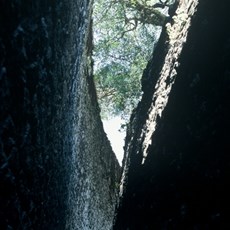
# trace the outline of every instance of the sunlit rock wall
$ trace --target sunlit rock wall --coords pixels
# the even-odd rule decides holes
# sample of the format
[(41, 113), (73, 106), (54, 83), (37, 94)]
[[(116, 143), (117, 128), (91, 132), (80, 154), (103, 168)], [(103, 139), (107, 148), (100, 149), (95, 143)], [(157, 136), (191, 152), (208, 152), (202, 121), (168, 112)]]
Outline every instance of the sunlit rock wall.
[(230, 175), (229, 135), (230, 121), (229, 97), (230, 91), (230, 30), (229, 2), (225, 0), (218, 3), (212, 0), (189, 0), (187, 1), (179, 1), (179, 5), (171, 24), (167, 24), (162, 34), (153, 56), (143, 74), (142, 85), (144, 93), (142, 100), (132, 115), (131, 122), (126, 140), (126, 155), (124, 163), (123, 183), (121, 189), (122, 198), (120, 207), (117, 214), (116, 229), (228, 229), (230, 225), (228, 215), (230, 211), (229, 193)]
[(4, 1), (0, 2), (0, 225), (2, 229), (111, 229), (116, 199), (116, 191), (119, 174), (119, 167), (102, 127), (94, 86), (92, 80), (92, 71), (89, 55), (91, 51), (90, 28), (90, 22), (92, 2), (85, 0), (69, 1), (65, 0), (59, 1)]

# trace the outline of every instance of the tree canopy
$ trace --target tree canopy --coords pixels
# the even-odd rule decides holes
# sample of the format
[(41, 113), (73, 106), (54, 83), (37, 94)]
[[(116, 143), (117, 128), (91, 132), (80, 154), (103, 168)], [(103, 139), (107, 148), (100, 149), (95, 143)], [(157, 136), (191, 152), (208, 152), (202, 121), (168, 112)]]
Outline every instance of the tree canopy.
[(159, 8), (163, 9), (169, 4), (169, 0), (165, 1), (156, 2), (156, 0), (96, 0), (94, 4), (93, 22), (94, 34), (94, 74), (98, 97), (102, 112), (102, 116), (106, 117), (114, 115), (120, 115), (124, 118), (128, 118), (130, 113), (137, 103), (141, 95), (140, 79), (144, 68), (151, 55), (156, 39), (160, 27), (164, 25), (167, 20), (167, 16), (163, 12), (158, 10)]

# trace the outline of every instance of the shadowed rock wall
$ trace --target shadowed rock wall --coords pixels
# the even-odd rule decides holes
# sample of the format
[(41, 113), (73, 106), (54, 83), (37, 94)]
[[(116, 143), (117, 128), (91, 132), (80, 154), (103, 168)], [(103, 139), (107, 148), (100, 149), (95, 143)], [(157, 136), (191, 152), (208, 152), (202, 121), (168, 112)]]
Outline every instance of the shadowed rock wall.
[(90, 31), (90, 22), (92, 2), (86, 0), (68, 1), (2, 1), (0, 3), (0, 223), (1, 229), (111, 229), (116, 199), (116, 184), (119, 178), (119, 166), (102, 127), (99, 115), (99, 110), (92, 78), (91, 59), (87, 56), (90, 52), (90, 40), (86, 41)]
[(230, 211), (229, 201), (230, 167), (229, 143), (230, 113), (229, 105), (230, 87), (230, 31), (229, 1), (218, 2), (211, 0), (203, 0), (201, 1), (179, 1), (177, 12), (173, 19), (172, 26), (168, 24), (162, 34), (152, 59), (149, 63), (143, 75), (143, 85), (144, 95), (132, 117), (126, 140), (126, 157), (124, 161), (124, 172), (123, 177), (124, 185), (123, 196), (117, 215), (115, 229), (222, 229), (228, 229), (230, 225), (228, 215)]

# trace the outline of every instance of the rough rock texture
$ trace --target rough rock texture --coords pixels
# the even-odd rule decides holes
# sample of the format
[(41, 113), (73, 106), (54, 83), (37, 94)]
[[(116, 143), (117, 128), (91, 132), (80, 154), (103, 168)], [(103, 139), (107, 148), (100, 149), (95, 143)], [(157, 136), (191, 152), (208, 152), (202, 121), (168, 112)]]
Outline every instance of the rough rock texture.
[(94, 85), (92, 79), (92, 70), (89, 55), (91, 51), (90, 42), (90, 22), (92, 2), (87, 0), (35, 1), (11, 1), (1, 0), (0, 5), (0, 223), (1, 229), (62, 229), (111, 229), (116, 200), (116, 184), (119, 178), (119, 166), (104, 132), (101, 124)]
[(230, 154), (229, 143), (230, 113), (229, 105), (230, 83), (230, 29), (229, 2), (225, 0), (218, 2), (211, 0), (189, 0), (185, 1), (181, 0), (172, 21), (172, 25), (168, 24), (163, 31), (152, 58), (144, 72), (142, 85), (144, 93), (142, 100), (131, 117), (131, 121), (126, 140), (126, 156), (124, 162), (123, 182), (121, 203), (117, 213), (117, 219), (114, 229), (176, 229), (230, 229), (229, 217), (230, 209), (229, 197), (230, 191)]

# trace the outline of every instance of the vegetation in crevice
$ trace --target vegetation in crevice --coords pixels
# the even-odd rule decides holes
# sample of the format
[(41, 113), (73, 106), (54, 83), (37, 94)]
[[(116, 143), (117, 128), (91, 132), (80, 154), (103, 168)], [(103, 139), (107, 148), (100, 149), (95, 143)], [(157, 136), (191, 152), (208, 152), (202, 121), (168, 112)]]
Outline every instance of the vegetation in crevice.
[(131, 112), (136, 105), (141, 96), (140, 78), (145, 67), (150, 57), (160, 32), (162, 26), (166, 23), (168, 18), (167, 13), (168, 7), (173, 2), (168, 0), (164, 1), (149, 0), (115, 0), (111, 1), (105, 0), (96, 0), (94, 4), (93, 19), (94, 45), (94, 50), (93, 54), (94, 62), (94, 77), (98, 95), (102, 118), (106, 118), (118, 115), (127, 120)]

